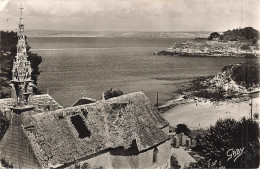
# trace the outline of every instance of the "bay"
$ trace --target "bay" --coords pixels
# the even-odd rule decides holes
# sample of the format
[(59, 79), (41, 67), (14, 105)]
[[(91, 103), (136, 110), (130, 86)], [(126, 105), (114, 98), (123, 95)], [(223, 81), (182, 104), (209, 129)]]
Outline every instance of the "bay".
[(171, 47), (176, 42), (184, 42), (188, 38), (167, 38), (127, 37), (29, 37), (27, 40), (31, 47), (31, 51), (39, 54), (44, 59), (40, 66), (41, 73), (38, 79), (38, 88), (45, 93), (47, 92), (53, 97), (64, 107), (70, 106), (78, 99), (82, 96), (98, 99), (101, 99), (101, 93), (112, 88), (116, 90), (121, 90), (125, 93), (129, 93), (142, 90), (150, 99), (154, 103), (156, 103), (156, 93), (159, 92), (159, 103), (162, 104), (177, 96), (176, 91), (182, 84), (191, 80), (192, 78), (201, 76), (212, 75), (220, 71), (225, 66), (229, 64), (243, 62), (248, 59), (242, 58), (206, 57), (154, 56), (152, 53)]

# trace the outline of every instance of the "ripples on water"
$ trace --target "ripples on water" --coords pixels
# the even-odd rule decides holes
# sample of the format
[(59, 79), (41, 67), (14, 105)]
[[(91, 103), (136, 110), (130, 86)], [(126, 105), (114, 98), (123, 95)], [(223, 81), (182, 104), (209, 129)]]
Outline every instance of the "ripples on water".
[(82, 95), (93, 98), (100, 99), (101, 93), (111, 88), (121, 90), (125, 93), (133, 92), (143, 90), (150, 99), (155, 103), (156, 101), (156, 92), (159, 91), (159, 100), (161, 104), (176, 96), (175, 92), (182, 82), (186, 82), (195, 77), (215, 74), (222, 69), (225, 65), (245, 61), (243, 58), (196, 57), (162, 56), (153, 56), (152, 53), (158, 51), (171, 47), (174, 42), (180, 42), (187, 39), (167, 38), (144, 38), (102, 37), (34, 37), (28, 39), (28, 44), (32, 47), (32, 51), (37, 53), (42, 56), (43, 60), (40, 66), (41, 72), (38, 82), (38, 86), (43, 92), (48, 88), (50, 94), (62, 105), (66, 107), (71, 105)]

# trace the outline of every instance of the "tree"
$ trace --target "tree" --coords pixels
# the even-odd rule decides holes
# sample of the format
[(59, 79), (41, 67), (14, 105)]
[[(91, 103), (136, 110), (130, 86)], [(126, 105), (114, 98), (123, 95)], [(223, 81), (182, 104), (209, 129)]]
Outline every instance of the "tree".
[(224, 36), (222, 35), (220, 35), (219, 38), (220, 41), (223, 41), (224, 40)]
[(114, 90), (113, 92), (112, 87), (111, 89), (105, 92), (104, 96), (106, 100), (110, 98), (117, 97), (123, 95), (123, 92), (120, 90)]
[(208, 38), (208, 40), (213, 40), (215, 38), (219, 38), (220, 36), (221, 35), (217, 32), (212, 32)]
[(175, 131), (176, 131), (176, 134), (184, 133), (185, 135), (190, 136), (191, 130), (186, 126), (188, 125), (182, 124), (178, 124)]
[(244, 40), (248, 41), (252, 41), (252, 44), (256, 44), (259, 39), (259, 31), (251, 27), (246, 27), (242, 29), (236, 29), (230, 30), (223, 32), (223, 38), (226, 40), (233, 41), (239, 40), (246, 41)]
[(259, 37), (259, 32), (253, 28), (251, 27), (245, 27), (245, 28), (241, 30), (241, 34), (244, 36), (245, 36), (246, 39), (249, 40), (257, 39), (258, 41)]
[[(203, 136), (201, 142), (202, 148), (198, 150), (205, 155), (205, 159), (200, 161), (197, 167), (212, 167), (217, 168), (221, 167), (230, 168), (243, 168), (247, 167), (252, 168), (257, 168), (259, 164), (259, 152), (258, 154), (259, 144), (258, 140), (259, 134), (259, 127), (257, 123), (249, 119), (244, 118), (239, 121), (232, 119), (218, 120), (215, 125), (216, 126), (211, 126)], [(235, 161), (234, 157), (230, 160), (227, 154), (229, 150), (243, 149), (244, 153), (239, 157)]]
[(203, 135), (199, 134), (198, 135), (197, 134), (195, 138), (196, 144), (197, 145), (192, 148), (193, 151), (202, 152), (203, 148), (202, 143), (202, 136)]
[(260, 75), (259, 74), (260, 69), (259, 66), (259, 60), (255, 60), (253, 61), (249, 61), (241, 64), (235, 65), (233, 66), (231, 74), (231, 78), (239, 84), (245, 84), (245, 87), (249, 87), (253, 84), (259, 84), (260, 79), (259, 78)]
[[(7, 32), (1, 31), (0, 34), (0, 40), (1, 38), (0, 45), (0, 65), (1, 69), (0, 74), (0, 88), (1, 90), (0, 95), (1, 93), (0, 98), (5, 98), (10, 97), (10, 87), (9, 85), (12, 78), (12, 73), (13, 61), (15, 58), (17, 50), (16, 46), (18, 39), (17, 33), (12, 31), (11, 32)], [(42, 57), (35, 53), (30, 52), (30, 47), (27, 42), (27, 49), (28, 59), (31, 63), (32, 71), (32, 79), (34, 82), (34, 84), (37, 84), (37, 79), (40, 74), (39, 66), (42, 61)], [(34, 88), (34, 92), (37, 94), (41, 92), (38, 89)]]

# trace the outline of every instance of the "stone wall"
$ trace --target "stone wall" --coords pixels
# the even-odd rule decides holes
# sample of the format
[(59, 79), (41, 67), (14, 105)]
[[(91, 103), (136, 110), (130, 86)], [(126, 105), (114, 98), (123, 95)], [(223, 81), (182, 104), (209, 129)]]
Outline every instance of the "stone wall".
[(87, 164), (92, 168), (112, 168), (111, 160), (110, 158), (110, 154), (107, 150), (107, 152), (105, 152), (102, 154), (96, 156), (87, 160), (86, 160), (79, 162), (79, 165), (82, 166), (85, 164)]
[[(171, 149), (170, 140), (167, 140), (167, 141), (157, 146), (156, 145), (157, 150), (156, 151), (155, 147), (151, 149), (142, 153), (139, 154), (139, 168), (164, 168), (168, 164), (166, 163), (170, 164), (170, 154)], [(170, 169), (170, 165), (168, 165), (169, 166)]]
[(190, 147), (191, 143), (191, 139), (183, 133), (179, 133), (181, 134), (177, 134), (174, 136), (173, 136), (172, 140), (173, 138), (173, 147), (185, 146)]
[[(135, 151), (131, 150), (125, 150), (121, 148), (117, 148), (106, 151), (102, 154), (100, 154), (86, 160), (83, 160), (79, 162), (78, 163), (79, 166), (83, 166), (85, 164), (89, 165), (92, 168), (98, 167), (109, 168), (117, 169), (128, 168), (137, 168), (141, 169), (146, 168), (153, 169), (169, 169), (170, 167), (170, 151), (171, 149), (170, 140), (168, 140), (163, 143), (159, 145), (144, 151), (140, 153), (136, 153)], [(68, 168), (74, 167), (75, 163), (67, 167)], [(156, 153), (154, 152), (155, 148), (157, 148)]]

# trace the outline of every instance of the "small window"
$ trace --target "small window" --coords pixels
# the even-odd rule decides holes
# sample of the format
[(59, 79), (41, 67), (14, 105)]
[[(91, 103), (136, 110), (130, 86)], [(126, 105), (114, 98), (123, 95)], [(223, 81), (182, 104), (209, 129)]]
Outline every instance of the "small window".
[(81, 138), (90, 137), (91, 135), (91, 133), (87, 128), (81, 116), (79, 115), (75, 115), (77, 116), (72, 116), (71, 119), (71, 121), (75, 128), (79, 134), (79, 136), (77, 137)]

